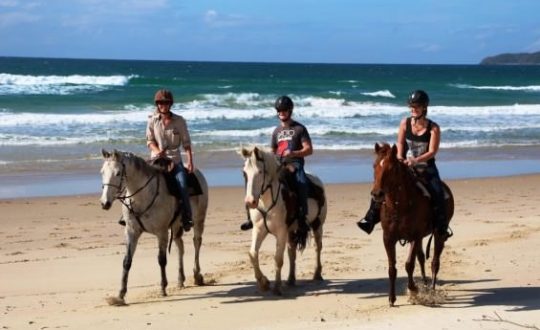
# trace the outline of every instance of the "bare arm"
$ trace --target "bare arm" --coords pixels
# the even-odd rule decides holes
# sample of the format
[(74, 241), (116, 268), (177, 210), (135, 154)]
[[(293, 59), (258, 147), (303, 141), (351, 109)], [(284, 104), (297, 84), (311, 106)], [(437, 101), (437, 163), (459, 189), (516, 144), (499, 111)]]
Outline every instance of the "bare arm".
[(404, 154), (406, 141), (405, 138), (406, 122), (407, 118), (404, 118), (401, 122), (398, 130), (397, 145), (397, 158), (400, 160), (404, 160), (403, 156)]
[(194, 169), (193, 162), (192, 150), (191, 146), (189, 146), (185, 148), (184, 149), (186, 153), (187, 161), (187, 171), (190, 173), (192, 173)]

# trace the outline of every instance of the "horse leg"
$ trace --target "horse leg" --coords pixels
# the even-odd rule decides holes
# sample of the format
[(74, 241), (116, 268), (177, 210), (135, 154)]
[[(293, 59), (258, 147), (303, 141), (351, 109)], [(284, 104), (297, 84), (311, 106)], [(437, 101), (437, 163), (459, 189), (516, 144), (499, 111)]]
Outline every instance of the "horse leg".
[(391, 241), (390, 239), (385, 237), (384, 240), (384, 244), (387, 255), (388, 261), (388, 265), (389, 287), (389, 303), (392, 308), (396, 300), (395, 287), (396, 278), (397, 274), (396, 263), (396, 254), (395, 241)]
[(196, 219), (195, 224), (193, 241), (194, 247), (194, 267), (193, 271), (194, 275), (194, 280), (195, 284), (199, 286), (204, 285), (204, 279), (201, 273), (200, 260), (199, 262), (200, 251), (202, 243), (202, 233), (203, 229), (201, 224), (199, 227), (199, 221)]
[(289, 277), (288, 275), (287, 285), (292, 286), (294, 286), (296, 282), (296, 254), (297, 256), (296, 248), (296, 244), (290, 235), (288, 235), (288, 242), (287, 247), (289, 263)]
[(417, 249), (417, 259), (419, 263), (421, 272), (422, 280), (425, 286), (428, 283), (425, 271), (425, 259), (426, 261), (424, 250), (423, 252), (423, 247), (422, 240), (420, 240), (420, 245)]
[(436, 283), (437, 279), (437, 275), (439, 271), (440, 265), (440, 259), (442, 252), (444, 248), (444, 241), (440, 236), (438, 233), (435, 234), (434, 253), (431, 265), (432, 277), (432, 289), (435, 290)]
[(161, 292), (162, 296), (167, 296), (166, 289), (168, 284), (166, 272), (167, 258), (167, 240), (168, 236), (166, 230), (165, 233), (158, 236), (158, 244), (159, 248), (158, 255), (158, 262), (160, 267), (161, 279)]
[(126, 247), (126, 253), (123, 260), (123, 270), (121, 282), (121, 288), (119, 292), (118, 297), (113, 297), (106, 299), (110, 305), (115, 305), (120, 306), (126, 304), (124, 299), (127, 292), (127, 285), (129, 273), (132, 263), (132, 261), (141, 233), (137, 232), (129, 231), (126, 228), (126, 238), (127, 242)]
[(269, 290), (270, 285), (268, 280), (261, 271), (259, 263), (259, 250), (262, 243), (267, 234), (267, 230), (260, 230), (257, 228), (252, 229), (252, 241), (249, 253), (251, 263), (254, 270), (255, 276), (259, 289), (264, 292)]
[(405, 268), (407, 272), (408, 278), (408, 289), (410, 293), (410, 294), (415, 295), (418, 290), (413, 278), (414, 274), (415, 265), (417, 254), (418, 247), (419, 243), (418, 240), (410, 241), (408, 256), (405, 264)]
[(322, 264), (321, 260), (322, 244), (322, 235), (323, 237), (322, 225), (320, 225), (318, 229), (314, 231), (314, 237), (316, 253), (316, 265), (313, 277), (313, 280), (319, 281), (323, 281), (322, 272)]
[(276, 250), (274, 258), (275, 262), (275, 281), (273, 291), (274, 294), (278, 295), (282, 295), (281, 286), (281, 273), (284, 261), (284, 253), (287, 242), (288, 233), (286, 229), (279, 233), (276, 237)]
[[(184, 244), (182, 234), (181, 232), (178, 232), (176, 236), (174, 238), (175, 243), (178, 249), (179, 266), (178, 273), (178, 287), (183, 289), (186, 278), (184, 271), (183, 257), (184, 255)], [(180, 231), (180, 228), (175, 229)]]

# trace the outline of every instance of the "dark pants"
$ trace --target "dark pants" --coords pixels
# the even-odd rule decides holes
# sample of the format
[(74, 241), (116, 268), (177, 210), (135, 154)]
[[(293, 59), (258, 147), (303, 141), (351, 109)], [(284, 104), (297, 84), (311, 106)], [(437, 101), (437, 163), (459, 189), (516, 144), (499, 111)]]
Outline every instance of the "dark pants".
[(189, 201), (187, 171), (181, 163), (176, 166), (175, 176), (180, 188), (180, 192), (183, 206), (183, 214), (191, 220), (192, 214), (191, 206)]
[(445, 231), (447, 227), (446, 210), (446, 205), (444, 197), (444, 190), (442, 182), (440, 178), (438, 170), (436, 166), (428, 166), (422, 174), (427, 184), (427, 188), (432, 196), (435, 213), (435, 224), (438, 229)]
[(294, 169), (295, 167), (294, 177), (296, 185), (298, 197), (299, 217), (304, 219), (308, 213), (308, 180), (302, 164), (297, 163), (293, 163)]

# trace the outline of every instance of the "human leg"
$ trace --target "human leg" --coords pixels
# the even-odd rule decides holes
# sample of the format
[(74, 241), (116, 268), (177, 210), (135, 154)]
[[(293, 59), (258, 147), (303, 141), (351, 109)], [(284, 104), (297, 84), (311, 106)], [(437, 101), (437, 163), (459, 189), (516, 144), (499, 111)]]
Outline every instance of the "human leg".
[(298, 215), (298, 221), (299, 231), (304, 232), (308, 232), (309, 228), (307, 224), (308, 205), (307, 201), (308, 197), (308, 186), (307, 177), (303, 168), (300, 166), (296, 168), (295, 174), (295, 178), (297, 186), (298, 200), (298, 208), (299, 206)]
[(380, 202), (376, 202), (371, 198), (370, 206), (365, 216), (361, 220), (357, 222), (358, 227), (364, 231), (369, 234), (373, 231), (374, 227), (380, 220), (380, 210), (381, 204)]
[(451, 235), (448, 231), (448, 221), (446, 215), (446, 205), (444, 197), (444, 191), (443, 187), (438, 171), (436, 167), (428, 167), (425, 174), (428, 185), (429, 190), (432, 195), (434, 210), (434, 225), (439, 234), (446, 238), (450, 237)]
[(191, 205), (190, 204), (188, 191), (187, 180), (187, 174), (185, 169), (182, 164), (178, 164), (176, 173), (175, 177), (180, 187), (180, 191), (182, 203), (182, 218), (183, 226), (185, 231), (189, 231), (193, 225)]

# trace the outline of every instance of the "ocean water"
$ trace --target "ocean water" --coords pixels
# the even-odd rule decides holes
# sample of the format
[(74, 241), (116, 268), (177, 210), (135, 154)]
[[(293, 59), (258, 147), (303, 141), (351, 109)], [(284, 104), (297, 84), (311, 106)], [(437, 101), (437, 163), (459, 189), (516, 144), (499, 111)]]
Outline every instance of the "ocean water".
[(173, 110), (186, 118), (191, 133), (196, 155), (215, 168), (237, 165), (226, 156), (243, 145), (268, 145), (270, 133), (277, 123), (273, 102), (279, 95), (288, 94), (295, 103), (294, 117), (308, 127), (316, 152), (341, 152), (360, 156), (361, 161), (369, 161), (374, 143), (378, 141), (395, 142), (399, 121), (410, 113), (404, 101), (413, 89), (425, 89), (430, 95), (429, 117), (440, 124), (442, 130), (441, 157), (457, 161), (476, 159), (481, 156), (491, 160), (540, 159), (535, 152), (540, 144), (540, 66), (420, 65), (298, 64), (141, 61), (20, 58), (0, 57), (0, 176), (24, 173), (49, 173), (87, 171), (94, 168), (99, 161), (101, 148), (114, 148), (131, 151), (143, 155), (147, 153), (144, 135), (147, 117), (154, 109), (152, 101), (156, 89), (167, 88), (174, 92), (175, 102)]

